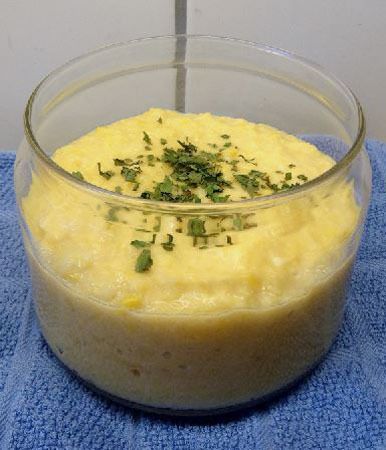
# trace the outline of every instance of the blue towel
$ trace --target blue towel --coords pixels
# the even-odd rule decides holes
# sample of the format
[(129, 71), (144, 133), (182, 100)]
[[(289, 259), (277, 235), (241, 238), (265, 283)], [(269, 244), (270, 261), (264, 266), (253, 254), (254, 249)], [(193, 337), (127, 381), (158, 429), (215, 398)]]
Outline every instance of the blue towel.
[(0, 450), (15, 449), (194, 449), (345, 449), (386, 449), (386, 172), (386, 145), (375, 141), (367, 141), (367, 148), (372, 162), (374, 181), (372, 202), (363, 239), (353, 275), (343, 326), (328, 356), (305, 381), (273, 402), (237, 414), (209, 419), (163, 418), (123, 408), (91, 392), (62, 366), (51, 352), (40, 335), (31, 303), (31, 289), (17, 219), (12, 180), (14, 153), (0, 153), (0, 353)]

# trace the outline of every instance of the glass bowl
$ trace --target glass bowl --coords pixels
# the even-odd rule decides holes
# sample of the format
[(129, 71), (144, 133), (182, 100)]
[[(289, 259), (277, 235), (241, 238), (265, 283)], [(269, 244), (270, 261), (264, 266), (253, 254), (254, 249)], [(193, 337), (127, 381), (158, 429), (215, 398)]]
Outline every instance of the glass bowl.
[[(43, 335), (53, 352), (67, 367), (95, 389), (124, 404), (165, 414), (200, 415), (221, 413), (262, 401), (296, 382), (323, 358), (337, 334), (344, 310), (346, 286), (359, 242), (370, 196), (371, 174), (368, 158), (363, 147), (365, 128), (361, 106), (346, 86), (316, 65), (285, 51), (258, 44), (225, 38), (180, 35), (145, 39), (109, 46), (72, 60), (46, 77), (33, 92), (25, 110), (25, 137), (18, 152), (15, 167), (15, 186), (22, 232), (32, 278), (35, 307)], [(267, 123), (313, 143), (337, 163), (321, 176), (291, 190), (259, 198), (221, 204), (174, 204), (125, 196), (89, 184), (62, 170), (50, 157), (56, 149), (103, 124), (138, 114), (152, 107), (176, 109), (182, 112), (205, 112)], [(129, 242), (136, 237), (154, 239), (154, 258), (161, 260), (159, 244), (171, 228), (175, 233), (176, 249), (146, 273), (127, 272), (126, 263), (135, 264)], [(333, 248), (326, 244), (331, 229), (340, 236)], [(177, 251), (178, 241), (189, 240), (191, 247), (184, 253)], [(207, 227), (195, 234), (191, 228), (195, 219)], [(341, 197), (350, 195), (350, 209)], [(219, 300), (228, 306), (216, 310)], [(183, 308), (185, 299), (190, 298), (190, 307)], [(140, 306), (145, 298), (149, 308)]]

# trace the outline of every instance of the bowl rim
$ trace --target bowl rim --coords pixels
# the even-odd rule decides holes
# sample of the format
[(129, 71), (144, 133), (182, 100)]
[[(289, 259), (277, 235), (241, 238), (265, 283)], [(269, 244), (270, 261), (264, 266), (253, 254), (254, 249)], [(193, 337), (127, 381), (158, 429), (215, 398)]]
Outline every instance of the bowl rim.
[[(255, 209), (268, 206), (301, 195), (334, 178), (339, 174), (354, 160), (361, 150), (364, 142), (366, 127), (362, 106), (356, 96), (349, 87), (333, 74), (318, 64), (290, 51), (264, 44), (225, 36), (218, 36), (194, 34), (175, 34), (141, 38), (111, 44), (102, 46), (73, 58), (50, 72), (47, 76), (42, 79), (32, 92), (26, 104), (23, 117), (25, 138), (30, 145), (35, 155), (61, 178), (77, 187), (87, 191), (93, 195), (97, 195), (107, 198), (116, 203), (126, 203), (136, 208), (168, 213), (191, 214), (215, 214), (241, 211), (247, 209)], [(35, 98), (48, 82), (73, 65), (92, 56), (104, 53), (119, 48), (148, 42), (173, 39), (177, 41), (200, 40), (228, 42), (242, 46), (252, 47), (260, 51), (271, 54), (305, 65), (326, 77), (344, 91), (345, 95), (349, 97), (356, 109), (358, 126), (355, 138), (347, 153), (335, 164), (328, 170), (315, 178), (291, 189), (263, 196), (222, 203), (174, 203), (155, 200), (150, 200), (114, 192), (79, 179), (75, 177), (54, 162), (39, 143), (32, 129), (31, 120)], [(176, 67), (182, 63), (174, 62)]]

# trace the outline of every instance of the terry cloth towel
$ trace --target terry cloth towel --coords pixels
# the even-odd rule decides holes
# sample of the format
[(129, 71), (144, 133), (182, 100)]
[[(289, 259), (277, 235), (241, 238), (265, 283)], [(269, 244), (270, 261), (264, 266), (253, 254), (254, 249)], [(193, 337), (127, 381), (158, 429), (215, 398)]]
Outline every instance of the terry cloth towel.
[(386, 145), (375, 141), (368, 141), (367, 146), (373, 169), (373, 196), (364, 235), (354, 271), (343, 325), (330, 353), (308, 378), (275, 401), (237, 414), (209, 419), (164, 418), (123, 408), (92, 392), (62, 366), (48, 348), (40, 334), (31, 303), (31, 289), (17, 219), (12, 180), (14, 153), (0, 153), (0, 322), (0, 449), (110, 449), (114, 450), (127, 449), (247, 449), (279, 450), (320, 449), (349, 450), (386, 449), (386, 161)]

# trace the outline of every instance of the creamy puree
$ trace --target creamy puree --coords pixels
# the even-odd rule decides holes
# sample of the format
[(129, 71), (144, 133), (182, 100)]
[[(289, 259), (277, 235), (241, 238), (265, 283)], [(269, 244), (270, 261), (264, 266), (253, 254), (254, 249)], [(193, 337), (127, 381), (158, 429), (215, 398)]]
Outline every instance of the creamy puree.
[[(117, 193), (116, 203), (85, 192), (44, 169), (36, 169), (29, 192), (22, 202), (22, 212), (32, 235), (26, 249), (31, 261), (37, 311), (46, 340), (61, 360), (93, 385), (118, 398), (152, 407), (201, 410), (226, 407), (261, 398), (292, 382), (315, 364), (328, 349), (337, 331), (343, 311), (344, 289), (352, 258), (350, 247), (359, 218), (352, 185), (342, 181), (270, 207), (212, 216), (163, 214), (155, 211), (141, 211), (120, 201), (121, 194), (166, 201), (225, 203), (285, 191), (316, 177), (332, 167), (335, 162), (312, 145), (267, 125), (208, 114), (185, 114), (159, 109), (152, 109), (143, 114), (100, 127), (55, 152), (52, 159), (67, 171), (89, 183)], [(188, 152), (198, 157), (204, 175), (188, 173), (183, 171)]]

